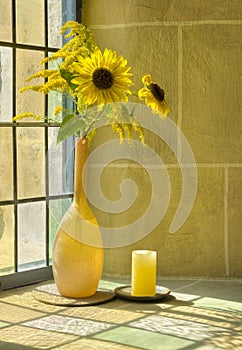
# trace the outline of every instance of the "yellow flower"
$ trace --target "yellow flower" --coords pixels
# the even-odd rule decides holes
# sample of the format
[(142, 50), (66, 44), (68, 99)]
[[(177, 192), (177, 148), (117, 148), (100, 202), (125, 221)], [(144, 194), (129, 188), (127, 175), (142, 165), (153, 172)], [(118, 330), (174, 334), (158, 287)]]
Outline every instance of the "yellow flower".
[(165, 93), (163, 89), (157, 84), (153, 82), (150, 75), (145, 75), (142, 79), (142, 81), (144, 85), (144, 87), (139, 90), (138, 93), (139, 98), (142, 100), (144, 99), (147, 106), (151, 107), (153, 111), (153, 113), (158, 113), (163, 119), (167, 116), (170, 111), (169, 107), (164, 97)]
[(59, 114), (63, 109), (63, 107), (61, 106), (57, 106), (54, 111), (53, 113), (55, 116)]
[(127, 61), (121, 56), (117, 56), (116, 52), (111, 50), (105, 49), (103, 54), (98, 48), (90, 57), (78, 57), (78, 63), (73, 63), (73, 69), (77, 72), (76, 77), (71, 82), (79, 86), (75, 89), (83, 94), (83, 104), (91, 105), (96, 102), (100, 105), (107, 103), (117, 102), (121, 101), (125, 102), (129, 101), (127, 95), (130, 94), (129, 86), (133, 85), (130, 77), (133, 75), (129, 73), (130, 67), (126, 67)]

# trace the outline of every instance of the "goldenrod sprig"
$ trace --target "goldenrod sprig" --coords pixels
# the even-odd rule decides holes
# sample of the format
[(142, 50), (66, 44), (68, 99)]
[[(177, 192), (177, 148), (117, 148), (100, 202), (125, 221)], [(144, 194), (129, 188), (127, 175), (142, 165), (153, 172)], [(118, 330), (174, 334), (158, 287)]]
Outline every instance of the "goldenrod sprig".
[(52, 70), (46, 69), (47, 70), (42, 70), (38, 72), (37, 73), (30, 76), (26, 79), (27, 82), (33, 80), (31, 79), (42, 78), (47, 78), (51, 76), (56, 73), (56, 70)]
[(13, 121), (17, 121), (24, 118), (33, 118), (38, 121), (41, 121), (39, 120), (43, 121), (43, 117), (40, 116), (31, 112), (25, 112), (17, 115), (13, 118), (12, 119)]
[[(130, 144), (136, 133), (143, 144), (145, 144), (144, 130), (135, 115), (135, 109), (129, 110), (126, 104), (133, 96), (137, 97), (164, 119), (169, 112), (169, 108), (166, 102), (164, 89), (151, 80), (151, 75), (144, 76), (142, 80), (144, 87), (137, 92), (131, 90), (133, 85), (131, 67), (127, 65), (127, 60), (120, 56), (114, 51), (106, 48), (102, 51), (96, 44), (93, 33), (81, 23), (69, 21), (62, 26), (60, 33), (66, 38), (65, 44), (57, 51), (50, 56), (43, 59), (40, 65), (45, 65), (47, 69), (43, 69), (27, 78), (28, 82), (38, 78), (36, 84), (23, 87), (20, 92), (30, 90), (45, 94), (52, 92), (58, 92), (67, 97), (73, 102), (73, 109), (69, 111), (59, 106), (53, 111), (53, 117), (63, 117), (58, 133), (57, 142), (62, 141), (72, 135), (88, 136), (90, 140), (93, 136), (97, 121), (104, 119), (119, 136), (121, 144), (126, 138)], [(52, 117), (40, 117), (30, 112), (17, 115), (13, 120), (29, 117), (39, 120), (50, 121)], [(47, 115), (51, 115), (50, 110)]]

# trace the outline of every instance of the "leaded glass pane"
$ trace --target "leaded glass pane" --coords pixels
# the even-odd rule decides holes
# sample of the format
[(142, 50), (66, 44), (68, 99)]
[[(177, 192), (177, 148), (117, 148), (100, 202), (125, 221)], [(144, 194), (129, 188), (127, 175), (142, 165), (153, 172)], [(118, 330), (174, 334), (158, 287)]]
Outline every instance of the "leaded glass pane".
[(12, 38), (12, 12), (11, 14), (12, 8), (12, 1), (8, 0), (0, 0), (0, 7), (1, 11), (0, 20), (0, 29), (1, 27), (0, 34), (0, 40), (3, 41), (11, 42)]
[(62, 45), (62, 37), (59, 32), (62, 25), (62, 0), (49, 0), (48, 3), (48, 14), (49, 12), (48, 21), (48, 45), (49, 47), (60, 48)]
[(61, 194), (62, 192), (62, 169), (63, 149), (63, 145), (61, 144), (56, 145), (56, 141), (58, 130), (58, 128), (49, 128), (49, 147), (48, 151), (49, 169), (49, 189), (50, 195), (54, 195)]
[(0, 275), (5, 275), (14, 272), (14, 223), (13, 206), (0, 206)]
[(44, 0), (16, 0), (16, 38), (18, 43), (24, 44), (44, 46), (45, 44), (45, 28), (44, 26), (45, 22), (44, 5)]
[(74, 151), (74, 140), (70, 139), (64, 142), (57, 144), (56, 140), (58, 132), (58, 128), (49, 128), (49, 147), (48, 151), (49, 169), (49, 191), (51, 196), (66, 193), (73, 193), (73, 173)]
[(45, 220), (46, 222), (45, 202), (36, 202), (32, 203), (18, 204), (18, 268), (19, 272), (20, 271), (41, 267), (46, 265), (45, 252), (46, 234), (45, 236), (46, 227)]
[(7, 200), (12, 200), (13, 198), (13, 163), (12, 140), (12, 129), (7, 127), (1, 127), (0, 130), (0, 201)]
[(43, 79), (34, 79), (34, 81), (26, 82), (26, 78), (44, 68), (40, 66), (40, 61), (45, 57), (43, 52), (28, 50), (23, 50), (19, 49), (16, 53), (16, 60), (17, 58), (16, 67), (16, 113), (32, 112), (40, 116), (44, 116), (44, 102), (45, 96), (41, 93), (30, 91), (26, 91), (20, 94), (19, 89), (29, 85), (43, 84)]
[(12, 107), (13, 103), (12, 94), (12, 48), (4, 47), (0, 47), (0, 121), (11, 121), (12, 115)]
[(44, 137), (44, 129), (35, 127), (19, 127), (17, 130), (17, 159), (18, 181), (18, 198), (40, 197), (45, 196), (45, 160)]

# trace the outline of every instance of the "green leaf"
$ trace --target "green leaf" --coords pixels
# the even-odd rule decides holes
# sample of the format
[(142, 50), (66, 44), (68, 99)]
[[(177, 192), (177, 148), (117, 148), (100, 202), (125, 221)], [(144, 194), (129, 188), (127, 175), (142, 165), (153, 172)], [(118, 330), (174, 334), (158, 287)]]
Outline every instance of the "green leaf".
[(61, 75), (61, 77), (65, 79), (72, 90), (75, 91), (75, 89), (76, 89), (78, 85), (72, 83), (71, 81), (73, 78), (72, 74), (68, 71), (62, 68), (59, 68)]
[(63, 118), (62, 125), (63, 125), (67, 122), (69, 121), (67, 120), (71, 120), (70, 119), (75, 117), (75, 115), (71, 113), (72, 114), (69, 114), (65, 115), (64, 120)]
[(83, 132), (84, 132), (86, 127), (86, 122), (85, 124), (84, 120), (79, 118), (75, 115), (69, 114), (71, 115), (67, 115), (64, 119), (63, 122), (58, 131), (57, 139), (57, 143), (59, 143), (66, 139), (72, 135), (75, 134), (80, 131)]

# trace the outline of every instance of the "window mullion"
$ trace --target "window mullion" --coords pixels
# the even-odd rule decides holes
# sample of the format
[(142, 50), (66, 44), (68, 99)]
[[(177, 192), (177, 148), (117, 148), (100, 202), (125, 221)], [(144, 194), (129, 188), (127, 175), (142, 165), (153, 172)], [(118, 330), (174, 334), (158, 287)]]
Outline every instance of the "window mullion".
[[(46, 211), (45, 209), (45, 214), (46, 220), (45, 218), (46, 226), (46, 242), (45, 249), (46, 261), (47, 267), (50, 263), (49, 258), (49, 207), (50, 203), (49, 196), (49, 162), (48, 151), (49, 145), (48, 138), (49, 140), (48, 126), (44, 126), (44, 135), (45, 141), (44, 139), (45, 155), (45, 192), (46, 198), (45, 205)], [(49, 1), (45, 0), (45, 52), (45, 57), (48, 57), (49, 52), (48, 51), (48, 2)], [(48, 94), (46, 94), (45, 97), (45, 115), (47, 118), (48, 114)], [(45, 63), (45, 69), (49, 68), (48, 67), (48, 63), (49, 62)], [(48, 118), (44, 121), (48, 122)]]
[[(18, 208), (17, 201), (18, 193), (17, 170), (17, 137), (16, 128), (12, 126), (12, 136), (13, 158), (12, 162), (13, 166), (13, 184), (14, 218), (14, 271), (17, 272), (18, 270)], [(16, 45), (16, 4), (15, 0), (13, 0), (12, 3), (12, 41), (13, 45), (12, 54), (12, 60), (13, 64), (12, 71), (12, 98), (13, 104), (12, 111), (14, 116), (16, 113)]]

